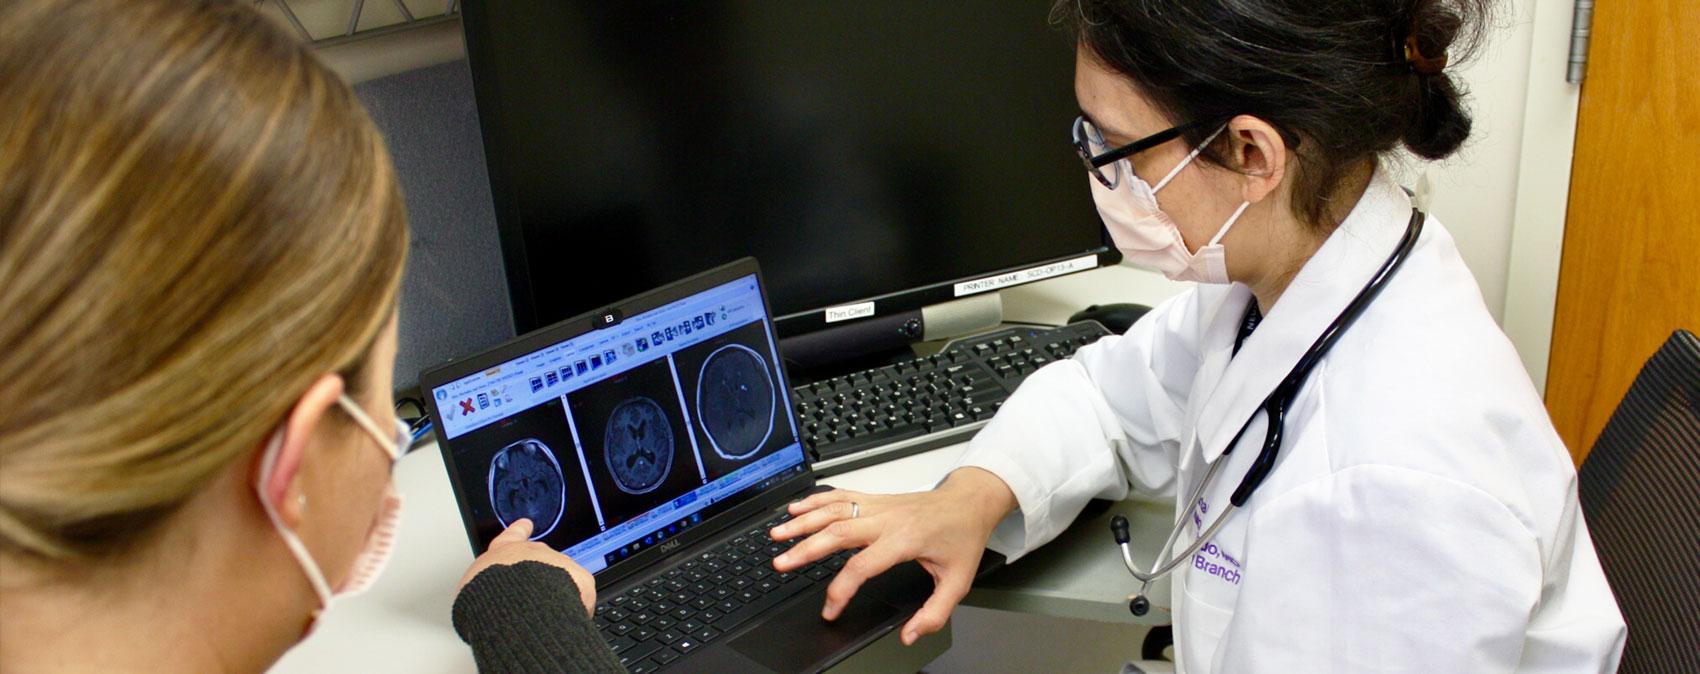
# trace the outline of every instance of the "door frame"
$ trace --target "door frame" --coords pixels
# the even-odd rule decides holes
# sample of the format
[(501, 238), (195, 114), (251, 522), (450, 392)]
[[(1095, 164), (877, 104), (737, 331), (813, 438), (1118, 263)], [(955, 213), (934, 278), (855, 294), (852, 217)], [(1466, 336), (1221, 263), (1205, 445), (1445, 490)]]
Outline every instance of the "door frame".
[(1580, 86), (1565, 81), (1574, 9), (1571, 2), (1523, 0), (1530, 3), (1532, 30), (1528, 87), (1521, 138), (1517, 186), (1509, 254), (1502, 327), (1513, 342), (1538, 391), (1544, 396), (1549, 363), (1579, 107)]

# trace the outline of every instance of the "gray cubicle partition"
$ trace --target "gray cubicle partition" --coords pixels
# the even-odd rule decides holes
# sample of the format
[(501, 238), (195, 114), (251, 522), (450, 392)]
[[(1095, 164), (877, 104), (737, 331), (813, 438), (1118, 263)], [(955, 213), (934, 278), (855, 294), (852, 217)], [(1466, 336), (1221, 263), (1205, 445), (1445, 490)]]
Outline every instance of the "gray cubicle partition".
[(400, 346), (394, 372), (397, 391), (415, 387), (419, 371), (450, 358), (469, 354), (515, 336), (469, 70), (464, 59), (361, 83), (355, 87), (386, 139), (399, 174), (411, 225), (411, 246), (400, 306)]

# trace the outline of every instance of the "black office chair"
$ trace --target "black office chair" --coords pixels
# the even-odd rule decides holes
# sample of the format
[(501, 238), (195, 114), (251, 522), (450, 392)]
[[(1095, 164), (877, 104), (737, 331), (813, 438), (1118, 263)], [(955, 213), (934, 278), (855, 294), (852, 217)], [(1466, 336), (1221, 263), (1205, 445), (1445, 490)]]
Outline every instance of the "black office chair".
[(1579, 470), (1580, 501), (1601, 562), (1628, 626), (1628, 639), (1619, 671), (1625, 674), (1700, 673), (1700, 340), (1691, 332), (1679, 329), (1646, 363)]

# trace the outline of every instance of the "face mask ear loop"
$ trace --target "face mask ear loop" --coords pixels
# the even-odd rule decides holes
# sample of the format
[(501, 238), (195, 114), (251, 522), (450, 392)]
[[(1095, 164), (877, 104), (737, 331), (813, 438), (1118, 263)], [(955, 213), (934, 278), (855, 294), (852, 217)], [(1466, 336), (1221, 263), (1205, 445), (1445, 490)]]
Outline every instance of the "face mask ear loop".
[(284, 524), (274, 505), (265, 492), (265, 487), (273, 475), (283, 439), (283, 432), (280, 428), (268, 443), (262, 462), (259, 481), (255, 488), (263, 509), (277, 532), (296, 559), (320, 600), (319, 611), (329, 606), (332, 595), (332, 591), (320, 569), (299, 537)]
[(1233, 225), (1249, 207), (1250, 202), (1243, 202), (1234, 212), (1225, 224), (1220, 229), (1210, 241), (1208, 245), (1212, 246), (1217, 245)]
[(1185, 159), (1181, 162), (1159, 181), (1152, 189), (1153, 195), (1161, 189), (1177, 175), (1184, 168), (1189, 164), (1226, 128), (1225, 124), (1212, 133), (1199, 145), (1189, 152)]
[(345, 395), (338, 398), (338, 403), (344, 410), (376, 440), (393, 461), (400, 457), (400, 449), (392, 438), (386, 437), (385, 433), (369, 415)]

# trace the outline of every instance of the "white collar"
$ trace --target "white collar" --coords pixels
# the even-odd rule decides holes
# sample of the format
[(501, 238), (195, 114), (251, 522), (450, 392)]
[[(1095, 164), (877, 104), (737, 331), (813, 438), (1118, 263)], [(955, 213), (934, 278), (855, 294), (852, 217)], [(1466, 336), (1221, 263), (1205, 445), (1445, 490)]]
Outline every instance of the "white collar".
[[(1228, 443), (1325, 329), (1345, 308), (1397, 246), (1409, 220), (1412, 203), (1404, 190), (1378, 168), (1354, 208), (1298, 273), (1252, 335), (1245, 340), (1236, 356), (1231, 350), (1251, 294), (1247, 287), (1235, 283), (1205, 332), (1203, 350), (1207, 358), (1228, 359), (1220, 379), (1192, 420), (1207, 463), (1215, 461), (1226, 449)], [(1241, 441), (1260, 448), (1262, 437)]]

